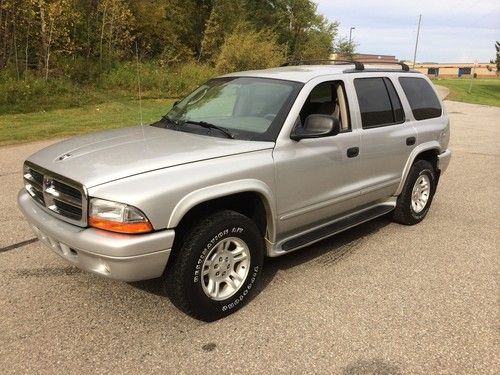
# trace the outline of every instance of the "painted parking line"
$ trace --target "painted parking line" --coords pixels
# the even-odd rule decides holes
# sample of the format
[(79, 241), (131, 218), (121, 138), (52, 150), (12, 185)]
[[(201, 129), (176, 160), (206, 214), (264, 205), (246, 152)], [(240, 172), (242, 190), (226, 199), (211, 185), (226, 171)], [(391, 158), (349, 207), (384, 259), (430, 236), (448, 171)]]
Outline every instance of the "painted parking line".
[(0, 248), (0, 253), (6, 252), (12, 250), (31, 244), (39, 240), (37, 239), (39, 238), (30, 238), (32, 239), (25, 240), (8, 246)]

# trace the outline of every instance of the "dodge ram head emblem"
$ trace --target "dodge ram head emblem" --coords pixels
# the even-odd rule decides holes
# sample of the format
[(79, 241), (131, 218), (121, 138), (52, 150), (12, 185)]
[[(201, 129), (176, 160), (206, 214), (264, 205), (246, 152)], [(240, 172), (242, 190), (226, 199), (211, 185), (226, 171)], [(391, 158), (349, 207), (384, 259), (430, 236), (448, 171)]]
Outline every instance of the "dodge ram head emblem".
[(58, 161), (62, 161), (72, 156), (70, 155), (72, 154), (67, 153), (65, 154), (64, 154), (58, 157), (57, 159)]

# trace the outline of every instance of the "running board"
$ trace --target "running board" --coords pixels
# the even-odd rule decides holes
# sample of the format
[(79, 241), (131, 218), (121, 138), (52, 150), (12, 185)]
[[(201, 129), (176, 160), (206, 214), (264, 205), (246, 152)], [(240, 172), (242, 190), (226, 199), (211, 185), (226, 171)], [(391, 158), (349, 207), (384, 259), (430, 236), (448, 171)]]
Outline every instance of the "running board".
[(284, 252), (289, 252), (304, 247), (341, 232), (358, 225), (384, 215), (394, 210), (395, 206), (394, 204), (382, 204), (359, 212), (347, 217), (339, 219), (335, 221), (301, 235), (295, 237), (283, 243), (280, 249)]

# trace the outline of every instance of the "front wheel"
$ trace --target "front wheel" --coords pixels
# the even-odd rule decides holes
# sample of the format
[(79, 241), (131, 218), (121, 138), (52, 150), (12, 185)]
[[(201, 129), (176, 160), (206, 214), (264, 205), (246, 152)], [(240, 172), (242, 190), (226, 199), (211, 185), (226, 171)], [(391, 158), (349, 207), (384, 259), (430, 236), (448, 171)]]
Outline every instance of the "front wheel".
[(397, 202), (393, 217), (393, 220), (399, 223), (407, 225), (413, 225), (418, 223), (424, 219), (428, 212), (436, 189), (436, 174), (434, 168), (428, 161), (422, 160), (418, 160), (412, 166), (407, 177), (403, 190), (399, 196)]
[(245, 216), (233, 211), (221, 211), (207, 217), (189, 230), (180, 246), (175, 251), (164, 274), (164, 286), (172, 302), (180, 309), (189, 315), (201, 320), (208, 321), (217, 320), (234, 312), (246, 303), (251, 297), (261, 273), (264, 253), (264, 246), (263, 237), (254, 222)]

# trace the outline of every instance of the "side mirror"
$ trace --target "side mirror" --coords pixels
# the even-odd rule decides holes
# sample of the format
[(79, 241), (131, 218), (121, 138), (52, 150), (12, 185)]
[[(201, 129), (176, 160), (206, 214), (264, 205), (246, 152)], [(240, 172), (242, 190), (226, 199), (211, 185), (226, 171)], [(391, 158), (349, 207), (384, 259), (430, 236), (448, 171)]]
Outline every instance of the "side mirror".
[(178, 105), (180, 101), (181, 100), (178, 100), (173, 103), (172, 108)]
[(304, 126), (295, 128), (291, 135), (291, 139), (298, 141), (302, 139), (314, 138), (318, 138), (337, 135), (340, 131), (340, 124), (338, 119), (332, 116), (316, 114), (312, 114), (307, 117), (305, 121)]

